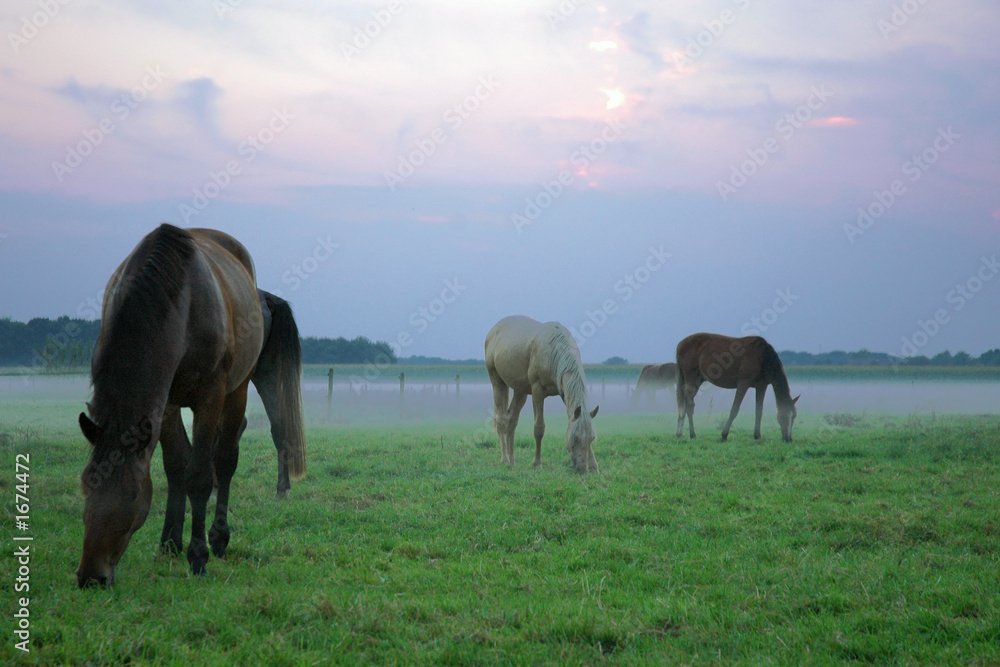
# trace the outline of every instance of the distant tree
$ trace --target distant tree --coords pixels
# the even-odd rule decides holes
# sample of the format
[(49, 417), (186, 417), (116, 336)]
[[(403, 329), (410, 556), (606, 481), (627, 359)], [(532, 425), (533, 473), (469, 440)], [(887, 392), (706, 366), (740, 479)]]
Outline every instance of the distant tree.
[(930, 363), (933, 365), (943, 366), (952, 365), (952, 356), (949, 351), (945, 350), (931, 358)]
[(991, 349), (984, 353), (978, 358), (977, 362), (982, 365), (995, 366), (1000, 366), (1000, 349)]
[(605, 360), (602, 364), (609, 365), (624, 365), (628, 364), (628, 360), (622, 357), (618, 356), (614, 356)]
[(397, 357), (391, 346), (385, 342), (374, 342), (362, 335), (352, 340), (348, 340), (342, 337), (336, 339), (309, 337), (302, 339), (302, 351), (303, 363), (320, 364), (361, 364), (365, 363), (386, 364), (397, 364)]
[(951, 364), (959, 366), (965, 366), (969, 365), (973, 363), (973, 359), (970, 355), (963, 351), (960, 351), (951, 357)]
[(76, 319), (63, 316), (55, 320), (44, 318), (35, 318), (26, 323), (17, 322), (8, 317), (0, 320), (0, 366), (25, 366), (48, 370), (69, 367), (84, 366), (89, 363), (100, 327), (100, 321)]

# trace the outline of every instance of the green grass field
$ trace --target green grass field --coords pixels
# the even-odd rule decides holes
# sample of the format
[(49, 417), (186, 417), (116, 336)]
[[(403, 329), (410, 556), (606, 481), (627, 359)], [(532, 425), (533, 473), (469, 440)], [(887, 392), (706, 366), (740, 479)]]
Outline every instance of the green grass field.
[[(245, 435), (232, 497), (232, 539), (226, 560), (211, 559), (207, 577), (189, 576), (186, 560), (156, 554), (166, 490), (158, 453), (155, 460), (153, 509), (119, 565), (115, 588), (77, 590), (74, 574), (82, 542), (82, 498), (77, 485), (88, 451), (75, 426), (76, 402), (0, 403), (0, 489), (5, 497), (3, 595), (7, 628), (0, 656), (4, 664), (249, 664), (646, 665), (685, 664), (998, 664), (1000, 655), (1000, 417), (802, 415), (793, 444), (782, 444), (772, 412), (765, 417), (764, 440), (755, 442), (743, 414), (726, 444), (718, 442), (718, 416), (702, 416), (698, 440), (675, 440), (672, 419), (662, 415), (600, 415), (595, 450), (603, 474), (582, 477), (571, 471), (561, 440), (565, 416), (552, 405), (541, 470), (531, 468), (530, 418), (522, 419), (515, 467), (500, 466), (497, 441), (477, 422), (348, 429), (309, 427), (309, 471), (284, 502), (273, 500), (276, 456), (260, 414)], [(15, 456), (30, 453), (30, 586), (31, 652), (14, 649), (15, 577), (13, 511)]]

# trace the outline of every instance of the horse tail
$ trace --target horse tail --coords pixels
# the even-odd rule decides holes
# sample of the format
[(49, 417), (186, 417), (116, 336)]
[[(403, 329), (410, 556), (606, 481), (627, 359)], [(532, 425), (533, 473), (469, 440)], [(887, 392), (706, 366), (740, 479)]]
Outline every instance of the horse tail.
[(266, 305), (271, 313), (272, 322), (266, 346), (271, 348), (276, 364), (276, 378), (277, 401), (281, 422), (284, 426), (283, 437), (290, 475), (299, 479), (306, 471), (304, 420), (301, 389), (302, 355), (299, 333), (291, 308), (287, 301), (264, 291)]

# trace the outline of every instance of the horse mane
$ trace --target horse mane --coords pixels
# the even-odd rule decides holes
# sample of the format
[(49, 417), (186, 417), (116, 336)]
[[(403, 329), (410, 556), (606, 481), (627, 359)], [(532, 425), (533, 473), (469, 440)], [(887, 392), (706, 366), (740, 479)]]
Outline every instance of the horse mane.
[[(143, 383), (153, 379), (145, 376), (151, 366), (164, 361), (149, 349), (164, 338), (164, 328), (186, 284), (186, 276), (197, 248), (189, 232), (165, 223), (144, 238), (122, 269), (116, 285), (108, 287), (117, 291), (105, 297), (115, 299), (116, 306), (103, 314), (110, 315), (103, 323), (98, 345), (92, 361), (91, 374), (94, 396), (88, 406), (93, 420), (103, 428), (126, 429), (147, 415), (126, 414), (120, 411), (121, 406), (136, 402), (121, 399), (135, 394)], [(120, 423), (114, 426), (106, 422), (112, 414), (118, 414)]]
[(774, 390), (776, 401), (783, 403), (791, 401), (790, 388), (780, 357), (771, 344), (761, 337), (760, 340), (762, 348), (762, 366), (765, 377), (769, 379)]
[[(586, 381), (578, 346), (569, 333), (560, 325), (556, 324), (547, 330), (544, 338), (545, 348), (549, 351), (556, 380), (567, 409), (571, 409), (578, 405), (586, 408)], [(570, 399), (575, 400), (571, 406)]]

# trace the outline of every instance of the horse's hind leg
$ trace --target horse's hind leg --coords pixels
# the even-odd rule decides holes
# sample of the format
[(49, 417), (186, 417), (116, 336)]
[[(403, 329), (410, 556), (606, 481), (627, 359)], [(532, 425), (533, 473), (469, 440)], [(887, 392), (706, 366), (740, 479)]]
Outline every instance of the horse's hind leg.
[(696, 438), (693, 422), (693, 414), (695, 405), (694, 398), (698, 390), (697, 386), (686, 385), (677, 388), (676, 397), (678, 409), (678, 415), (676, 431), (676, 438), (682, 437), (685, 417), (687, 417), (689, 426), (689, 434), (692, 439)]
[(164, 524), (160, 541), (161, 552), (179, 554), (183, 547), (183, 527), (187, 499), (184, 481), (185, 468), (191, 452), (191, 446), (184, 428), (179, 407), (169, 405), (165, 411), (161, 428), (160, 439), (164, 469), (167, 478), (168, 490)]
[(271, 437), (277, 452), (278, 466), (278, 472), (276, 490), (276, 498), (283, 498), (288, 496), (291, 488), (289, 469), (289, 459), (278, 397), (277, 379), (269, 374), (266, 369), (262, 369), (259, 362), (258, 368), (253, 377), (253, 383), (260, 397), (270, 424)]
[(509, 391), (508, 386), (497, 376), (491, 371), (490, 376), (493, 392), (494, 405), (493, 414), (493, 421), (494, 427), (500, 440), (502, 454), (501, 463), (513, 463), (508, 458), (506, 443), (506, 437)]
[(225, 556), (230, 537), (230, 529), (228, 525), (228, 516), (230, 485), (238, 463), (239, 453), (239, 437), (246, 423), (245, 412), (247, 397), (247, 384), (245, 384), (228, 397), (224, 410), (222, 426), (215, 452), (214, 460), (216, 475), (218, 479), (218, 488), (214, 521), (208, 535), (213, 555), (220, 558)]
[(509, 463), (514, 464), (514, 449), (515, 433), (519, 419), (520, 414), (527, 400), (527, 394), (522, 394), (514, 391), (513, 396), (507, 410), (505, 438), (504, 440)]

